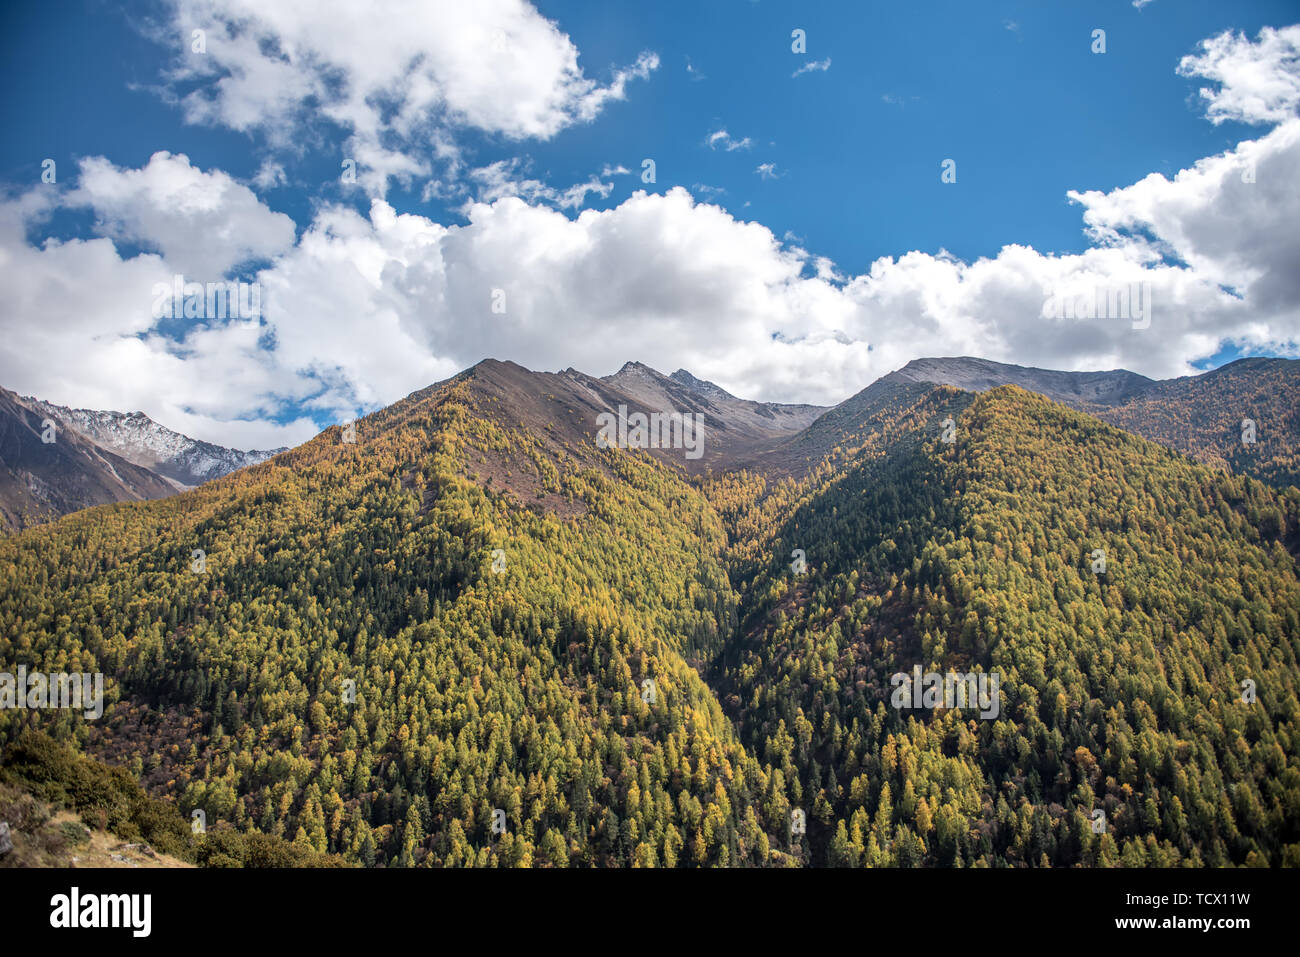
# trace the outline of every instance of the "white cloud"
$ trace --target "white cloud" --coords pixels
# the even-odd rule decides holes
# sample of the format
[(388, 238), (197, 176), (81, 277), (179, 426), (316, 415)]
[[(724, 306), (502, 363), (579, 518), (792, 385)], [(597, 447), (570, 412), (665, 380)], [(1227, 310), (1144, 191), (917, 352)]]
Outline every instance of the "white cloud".
[(828, 57), (820, 61), (808, 61), (791, 74), (791, 78), (795, 78), (803, 74), (817, 71), (824, 72), (828, 71), (831, 65), (831, 58)]
[(5, 349), (0, 350), (0, 383), (19, 392), (74, 406), (131, 411), (142, 410), (161, 423), (190, 435), (242, 448), (270, 448), (301, 441), (316, 432), (310, 422), (299, 421), (282, 426), (268, 420), (280, 403), (267, 397), (292, 394), (296, 383), (280, 376), (272, 361), (258, 346), (257, 322), (232, 322), (213, 329), (195, 329), (183, 346), (153, 332), (152, 295), (154, 283), (169, 283), (177, 267), (152, 252), (123, 260), (108, 238), (27, 245), (23, 231), (33, 218), (29, 203), (0, 204), (0, 269), (6, 291), (0, 310)]
[(120, 169), (102, 157), (82, 160), (78, 188), (69, 195), (67, 205), (92, 207), (97, 216), (97, 231), (114, 239), (137, 243), (158, 251), (184, 274), (199, 281), (216, 281), (241, 262), (273, 256), (294, 244), (295, 226), (289, 216), (271, 211), (248, 189), (220, 170), (205, 172), (191, 165), (186, 156), (156, 152), (140, 170)]
[(779, 174), (777, 173), (775, 164), (770, 162), (758, 165), (754, 172), (760, 176), (760, 178), (765, 180), (777, 178)]
[[(610, 372), (630, 357), (667, 369), (686, 367), (742, 395), (776, 400), (835, 402), (920, 354), (972, 354), (1039, 366), (1075, 369), (1126, 367), (1155, 377), (1190, 373), (1190, 361), (1214, 352), (1223, 337), (1266, 348), (1300, 340), (1300, 237), (1292, 227), (1300, 213), (1300, 125), (1299, 119), (1168, 180), (1154, 175), (1121, 190), (1072, 194), (1097, 245), (1078, 255), (1056, 256), (1013, 245), (975, 262), (917, 252), (877, 260), (862, 274), (842, 277), (830, 261), (784, 244), (761, 224), (745, 222), (676, 188), (660, 195), (638, 192), (613, 209), (584, 211), (575, 218), (513, 197), (471, 205), (466, 226), (445, 226), (375, 201), (368, 218), (339, 207), (325, 206), (297, 243), (263, 272), (265, 329), (239, 323), (206, 326), (177, 343), (153, 331), (143, 302), (154, 279), (172, 268), (155, 255), (122, 260), (107, 240), (30, 247), (12, 221), (3, 236), (6, 341), (0, 381), (28, 392), (73, 404), (147, 411), (172, 427), (218, 441), (265, 445), (286, 441), (287, 430), (266, 420), (288, 402), (305, 400), (328, 417), (383, 405), (486, 356), (512, 359), (533, 368)], [(1126, 319), (1043, 319), (1043, 300), (1054, 289), (1102, 288), (1147, 281), (1155, 308), (1150, 327), (1136, 330)], [(495, 289), (506, 292), (506, 314), (490, 311)], [(1255, 183), (1241, 182), (1247, 163), (1254, 163)], [(33, 215), (34, 201), (9, 216)], [(26, 321), (39, 307), (42, 324)]]
[(1242, 293), (1255, 304), (1274, 308), (1300, 302), (1300, 232), (1278, 212), (1300, 213), (1295, 184), (1300, 181), (1300, 120), (1290, 120), (1258, 140), (1242, 143), (1234, 150), (1198, 161), (1192, 168), (1180, 172), (1171, 180), (1154, 173), (1133, 185), (1107, 193), (1070, 191), (1069, 198), (1085, 207), (1084, 221), (1093, 240), (1102, 244), (1169, 255), (1188, 264), (1197, 275)]
[[(1078, 255), (1050, 255), (1016, 244), (973, 262), (915, 251), (879, 259), (856, 276), (676, 187), (663, 194), (635, 193), (616, 207), (569, 216), (560, 211), (568, 190), (517, 199), (521, 171), (507, 166), (473, 171), (493, 200), (468, 204), (466, 225), (443, 225), (374, 200), (367, 215), (325, 204), (295, 243), (276, 252), (258, 278), (264, 289), (263, 322), (208, 322), (177, 340), (155, 327), (148, 311), (152, 284), (169, 279), (181, 259), (225, 264), (246, 253), (248, 224), (274, 225), (276, 215), (222, 173), (195, 171), (184, 158), (161, 155), (137, 172), (90, 161), (73, 198), (93, 205), (113, 237), (146, 239), (161, 252), (125, 257), (110, 238), (29, 245), (59, 193), (42, 186), (0, 207), (0, 275), (7, 294), (0, 302), (0, 383), (73, 406), (144, 410), (172, 428), (225, 444), (265, 447), (300, 440), (315, 429), (303, 420), (284, 427), (272, 420), (299, 402), (329, 418), (384, 405), (489, 355), (551, 370), (572, 366), (601, 375), (632, 357), (668, 371), (682, 366), (744, 397), (834, 403), (916, 356), (971, 354), (1030, 365), (1070, 369), (1128, 368), (1157, 378), (1191, 373), (1191, 361), (1214, 353), (1224, 338), (1255, 348), (1293, 348), (1300, 339), (1300, 191), (1300, 119), (1289, 118), (1264, 135), (1167, 178), (1157, 174), (1112, 191), (1071, 191), (1093, 245)], [(1105, 288), (1148, 282), (1155, 311), (1147, 329), (1126, 320), (1043, 318), (1044, 298), (1054, 291)], [(202, 218), (203, 227), (188, 239), (169, 200), (174, 182), (190, 183)], [(505, 293), (506, 313), (491, 312), (494, 289)]]
[[(514, 139), (548, 139), (571, 124), (590, 121), (612, 101), (624, 99), (629, 81), (647, 78), (660, 62), (654, 53), (642, 52), (632, 65), (616, 69), (604, 85), (584, 74), (572, 41), (525, 0), (478, 0), (469, 4), (384, 0), (355, 4), (284, 3), (265, 0), (173, 0), (171, 26), (157, 37), (178, 51), (167, 79), (188, 120), (264, 134), (274, 146), (298, 145), (301, 128), (319, 114), (350, 132), (349, 153), (361, 167), (359, 182), (374, 195), (383, 195), (389, 179), (431, 176), (426, 147), (449, 129), (468, 127)], [(192, 53), (190, 39), (192, 29), (206, 30), (206, 52)]]
[(1255, 124), (1281, 122), (1295, 115), (1300, 102), (1300, 24), (1277, 29), (1263, 27), (1254, 43), (1242, 35), (1227, 31), (1199, 43), (1199, 54), (1185, 56), (1179, 63), (1178, 74), (1187, 77), (1201, 77), (1218, 84), (1218, 88), (1202, 87), (1199, 94), (1207, 104), (1207, 117), (1216, 124), (1231, 120)]
[(602, 182), (601, 177), (626, 174), (630, 171), (620, 167), (616, 170), (605, 169), (599, 177), (593, 174), (586, 182), (574, 184), (562, 190), (550, 186), (539, 180), (528, 177), (522, 173), (528, 164), (516, 159), (493, 162), (488, 166), (470, 170), (469, 177), (477, 186), (477, 199), (466, 201), (461, 211), (468, 210), (475, 202), (488, 203), (504, 197), (519, 197), (534, 203), (544, 203), (563, 209), (576, 209), (584, 206), (588, 195), (594, 193), (605, 199), (613, 190), (613, 182)]
[(752, 141), (748, 136), (738, 140), (731, 136), (726, 129), (720, 129), (710, 134), (705, 141), (711, 150), (720, 146), (728, 152), (739, 150), (752, 148)]
[(264, 191), (287, 184), (287, 175), (282, 165), (268, 159), (263, 161), (252, 180), (255, 186)]

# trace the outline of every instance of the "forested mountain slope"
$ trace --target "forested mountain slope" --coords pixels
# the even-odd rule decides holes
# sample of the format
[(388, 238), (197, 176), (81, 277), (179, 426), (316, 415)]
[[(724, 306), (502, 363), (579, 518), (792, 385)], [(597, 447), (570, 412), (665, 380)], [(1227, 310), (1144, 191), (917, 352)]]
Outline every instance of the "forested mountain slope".
[[(94, 752), (134, 766), (151, 789), (213, 819), (284, 835), (313, 850), (340, 852), (368, 864), (781, 863), (762, 812), (770, 781), (741, 747), (710, 690), (687, 662), (715, 656), (728, 632), (735, 600), (721, 560), (725, 542), (721, 524), (699, 491), (643, 454), (587, 448), (579, 461), (553, 436), (497, 426), (470, 374), (418, 394), (358, 424), (355, 445), (336, 428), (276, 459), (158, 503), (87, 510), (0, 546), (0, 658), (43, 668), (107, 672), (113, 707), (92, 727), (64, 712), (46, 722)], [(485, 455), (503, 455), (573, 506), (571, 518), (464, 476)], [(493, 413), (515, 423), (527, 416), (507, 402)], [(0, 712), (10, 734), (29, 712)], [(495, 808), (505, 810), (504, 834), (493, 833)]]
[[(781, 444), (780, 467), (703, 473), (682, 467), (681, 450), (598, 448), (594, 415), (631, 396), (603, 380), (487, 362), (359, 421), (353, 437), (337, 427), (278, 457), (169, 499), (91, 508), (0, 542), (0, 662), (49, 671), (104, 671), (109, 702), (99, 722), (66, 712), (0, 711), (0, 744), (32, 724), (135, 773), (151, 794), (241, 831), (258, 831), (362, 864), (444, 866), (1299, 863), (1300, 773), (1297, 768), (1300, 495), (1224, 474), (1016, 387), (975, 394), (922, 382), (876, 384)], [(993, 721), (954, 711), (898, 711), (890, 705), (891, 674), (916, 666), (1001, 675), (1001, 712)], [(1106, 812), (1107, 832), (1091, 832), (1093, 809)], [(1258, 701), (1241, 702), (1243, 680), (1256, 682)], [(1094, 550), (1105, 549), (1106, 571), (1093, 574)]]
[(1278, 487), (1300, 484), (1300, 360), (1247, 357), (1203, 374), (1158, 382), (1125, 403), (1108, 409), (1080, 408), (1125, 429), (1184, 452), (1205, 463), (1252, 476)]
[[(775, 511), (756, 551), (768, 560), (745, 589), (739, 638), (717, 666), (714, 683), (755, 756), (799, 782), (809, 804), (812, 857), (833, 864), (1242, 864), (1300, 864), (1300, 698), (1300, 584), (1294, 555), (1299, 501), (1294, 489), (1283, 498), (1253, 479), (1211, 472), (1165, 450), (1013, 386), (977, 395), (957, 417), (950, 445), (933, 422), (878, 449), (868, 446), (840, 470), (815, 476), (789, 505)], [(997, 720), (982, 720), (971, 710), (909, 711), (891, 707), (889, 677), (918, 665), (925, 671), (997, 673), (1003, 700)], [(792, 571), (789, 555), (797, 547), (807, 556), (804, 576)], [(1245, 680), (1253, 681), (1258, 701), (1242, 702)], [(1091, 829), (1096, 809), (1106, 814), (1104, 834)]]
[(1280, 488), (1300, 484), (1300, 359), (1243, 358), (1198, 375), (1156, 381), (1121, 369), (1105, 372), (1067, 372), (1029, 368), (979, 359), (965, 357), (919, 359), (877, 381), (873, 388), (906, 382), (949, 385), (974, 392), (1010, 384), (1041, 394), (1191, 456), (1204, 463), (1254, 477)]

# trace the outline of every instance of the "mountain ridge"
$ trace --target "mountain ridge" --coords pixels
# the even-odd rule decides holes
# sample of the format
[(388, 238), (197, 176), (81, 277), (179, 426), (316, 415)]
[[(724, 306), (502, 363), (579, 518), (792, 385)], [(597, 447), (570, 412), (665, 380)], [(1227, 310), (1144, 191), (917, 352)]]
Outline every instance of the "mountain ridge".
[[(802, 475), (852, 434), (871, 430), (904, 405), (918, 402), (927, 390), (940, 386), (975, 393), (1014, 384), (1185, 453), (1204, 463), (1254, 476), (1277, 486), (1300, 483), (1300, 359), (1243, 358), (1198, 375), (1156, 381), (1123, 369), (1094, 372), (1037, 369), (966, 356), (918, 358), (882, 376), (834, 407), (741, 399), (682, 368), (668, 376), (639, 361), (628, 361), (614, 374), (597, 378), (570, 367), (555, 373), (535, 372), (513, 362), (487, 358), (448, 379), (412, 393), (410, 397), (433, 394), (450, 382), (468, 382), (482, 412), (498, 417), (503, 426), (526, 425), (572, 451), (593, 444), (601, 416), (614, 414), (693, 413), (702, 416), (702, 451), (697, 459), (685, 457), (680, 449), (647, 448), (647, 455), (692, 474), (750, 468), (776, 477)], [(57, 421), (89, 443), (152, 474), (171, 489), (183, 489), (262, 462), (287, 450), (233, 450), (182, 435), (142, 414), (66, 408), (31, 397), (11, 396), (11, 400)], [(58, 484), (58, 476), (11, 477), (0, 490), (0, 506), (11, 529), (40, 515), (42, 520), (88, 505), (161, 496), (166, 491), (136, 471), (126, 484), (102, 455), (66, 460), (102, 470), (104, 476), (88, 481), (98, 492), (61, 499), (39, 491)], [(555, 506), (559, 503), (542, 487), (484, 453), (485, 472), (515, 486), (518, 493)], [(1257, 425), (1257, 442), (1244, 442), (1244, 418)]]
[(60, 423), (7, 390), (0, 388), (0, 524), (9, 532), (91, 506), (160, 498), (175, 493), (175, 486), (157, 474), (103, 448)]
[(192, 487), (240, 468), (259, 463), (287, 449), (283, 448), (271, 450), (239, 450), (192, 438), (162, 425), (141, 411), (129, 413), (107, 410), (74, 409), (24, 395), (21, 400), (41, 412), (54, 417), (101, 447), (186, 487)]
[(978, 392), (1002, 385), (1015, 385), (1067, 404), (1084, 401), (1106, 405), (1119, 403), (1134, 395), (1139, 394), (1157, 381), (1123, 369), (1091, 372), (1073, 372), (1022, 366), (973, 357), (930, 357), (911, 360), (904, 367), (889, 374), (906, 381), (932, 382)]

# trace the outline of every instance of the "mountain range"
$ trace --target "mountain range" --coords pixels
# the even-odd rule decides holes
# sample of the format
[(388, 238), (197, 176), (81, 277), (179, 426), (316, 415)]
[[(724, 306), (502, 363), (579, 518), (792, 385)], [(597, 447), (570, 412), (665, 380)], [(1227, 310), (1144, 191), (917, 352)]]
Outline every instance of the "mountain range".
[[(871, 389), (894, 383), (939, 384), (976, 392), (1010, 384), (1034, 392), (1189, 455), (1202, 462), (1240, 472), (1282, 487), (1300, 481), (1300, 360), (1246, 357), (1205, 373), (1168, 380), (1154, 380), (1122, 369), (1106, 372), (1064, 372), (1023, 367), (967, 357), (918, 359), (880, 379)], [(1243, 441), (1243, 419), (1254, 425), (1252, 441)]]
[[(965, 357), (917, 359), (833, 408), (743, 400), (683, 369), (666, 376), (638, 362), (628, 362), (614, 375), (596, 378), (569, 368), (555, 374), (530, 372), (512, 363), (484, 362), (473, 371), (484, 388), (515, 396), (531, 426), (551, 430), (566, 427), (569, 440), (578, 440), (598, 415), (624, 406), (633, 412), (691, 411), (703, 415), (708, 437), (699, 460), (653, 449), (662, 462), (675, 461), (693, 473), (746, 467), (769, 474), (799, 475), (828, 452), (849, 420), (938, 384), (976, 393), (1007, 384), (1035, 392), (1214, 465), (1283, 485), (1300, 481), (1300, 362), (1277, 359), (1243, 359), (1202, 375), (1159, 381), (1126, 371), (1063, 373)], [(1, 390), (0, 427), (8, 441), (0, 447), (0, 528), (16, 529), (92, 505), (163, 497), (271, 458), (286, 449), (240, 451), (193, 439), (156, 423), (145, 414), (73, 409)], [(58, 432), (76, 436), (68, 456), (34, 448), (45, 420), (58, 422)], [(1244, 418), (1254, 423), (1254, 442), (1242, 442)]]
[(106, 449), (40, 413), (9, 392), (0, 389), (0, 523), (7, 529), (20, 528), (94, 505), (123, 501), (158, 498), (172, 494), (176, 488), (156, 473)]
[[(607, 377), (538, 372), (493, 359), (278, 455), (164, 499), (85, 509), (0, 540), (0, 663), (105, 674), (103, 720), (68, 711), (0, 710), (0, 742), (22, 748), (26, 780), (42, 779), (36, 729), (89, 757), (128, 770), (151, 798), (206, 818), (211, 833), (265, 835), (308, 852), (367, 866), (1300, 866), (1300, 488), (1283, 481), (1295, 452), (1296, 362), (1248, 359), (1191, 379), (1157, 383), (1128, 373), (1068, 374), (949, 358), (912, 363), (831, 409), (749, 402), (680, 371), (669, 377), (634, 363)], [(703, 455), (634, 439), (652, 414), (703, 414)], [(926, 674), (977, 689), (983, 700), (921, 693)], [(626, 418), (618, 443), (598, 442), (604, 415)], [(1241, 419), (1255, 422), (1256, 443), (1242, 443)]]
[(0, 389), (0, 528), (17, 529), (92, 505), (165, 497), (273, 456), (284, 449), (265, 451), (241, 451), (190, 438), (158, 424), (142, 412), (127, 413), (68, 408)]
[(37, 412), (56, 419), (101, 447), (115, 453), (172, 481), (182, 490), (250, 465), (261, 462), (286, 449), (241, 451), (190, 438), (160, 425), (142, 412), (126, 413), (67, 408), (24, 396), (21, 401)]

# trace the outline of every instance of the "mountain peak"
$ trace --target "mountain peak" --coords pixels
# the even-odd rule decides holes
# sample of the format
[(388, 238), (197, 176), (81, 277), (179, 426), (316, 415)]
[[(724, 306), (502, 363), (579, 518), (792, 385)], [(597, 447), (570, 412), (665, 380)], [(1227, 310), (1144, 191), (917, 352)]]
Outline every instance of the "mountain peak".
[(677, 369), (669, 378), (694, 392), (711, 398), (728, 399), (734, 399), (734, 396), (711, 381), (699, 379), (685, 369)]
[(662, 373), (638, 361), (627, 361), (611, 378), (616, 378), (629, 375), (648, 376), (656, 378), (665, 378)]
[(160, 424), (143, 411), (125, 412), (64, 407), (33, 397), (20, 397), (20, 401), (32, 410), (55, 419), (99, 448), (106, 450), (177, 485), (190, 487), (247, 466), (259, 463), (287, 449), (259, 450), (244, 450), (229, 448), (189, 437)]

